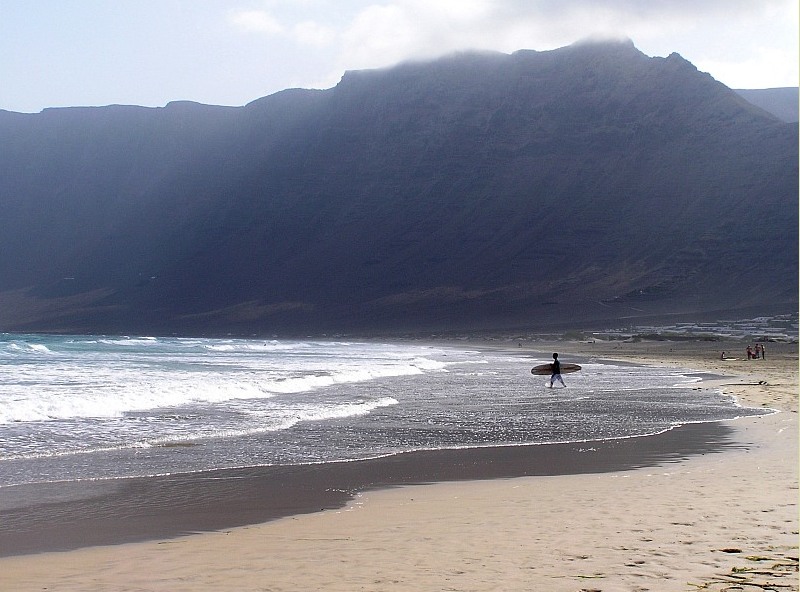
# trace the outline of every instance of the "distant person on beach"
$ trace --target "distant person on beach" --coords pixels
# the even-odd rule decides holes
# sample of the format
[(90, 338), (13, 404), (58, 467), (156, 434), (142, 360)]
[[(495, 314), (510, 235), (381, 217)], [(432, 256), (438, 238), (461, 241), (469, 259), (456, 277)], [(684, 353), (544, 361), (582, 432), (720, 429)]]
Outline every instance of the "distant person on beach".
[(550, 382), (549, 386), (552, 388), (556, 379), (561, 383), (563, 387), (566, 387), (560, 372), (561, 372), (560, 363), (558, 359), (558, 353), (553, 353), (553, 360), (551, 372)]
[(753, 358), (753, 353), (752, 348), (749, 344), (746, 349), (746, 355), (748, 360), (754, 359)]
[(764, 361), (766, 358), (766, 352), (765, 345), (762, 344), (761, 347), (761, 356)]

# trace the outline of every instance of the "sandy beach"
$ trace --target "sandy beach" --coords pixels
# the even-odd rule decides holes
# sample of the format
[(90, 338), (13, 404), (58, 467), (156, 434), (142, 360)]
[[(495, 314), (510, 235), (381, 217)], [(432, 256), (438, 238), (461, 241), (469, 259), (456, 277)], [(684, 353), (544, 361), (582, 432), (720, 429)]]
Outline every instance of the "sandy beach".
[[(243, 515), (240, 526), (174, 538), (158, 537), (142, 542), (92, 546), (61, 552), (41, 552), (0, 558), (0, 590), (117, 591), (459, 590), (468, 591), (500, 590), (571, 591), (798, 590), (798, 357), (796, 344), (769, 344), (767, 360), (719, 360), (721, 350), (739, 352), (739, 342), (542, 342), (521, 344), (496, 340), (486, 347), (515, 348), (516, 353), (559, 351), (566, 362), (570, 355), (694, 369), (716, 375), (697, 387), (721, 389), (746, 405), (778, 409), (779, 413), (727, 422), (720, 428), (733, 445), (717, 447), (713, 431), (675, 429), (668, 447), (675, 448), (675, 435), (699, 434), (706, 439), (699, 454), (644, 455), (642, 451), (596, 448), (597, 463), (561, 474), (509, 477), (496, 456), (467, 455), (458, 462), (478, 465), (474, 480), (412, 485), (406, 483), (436, 480), (437, 471), (427, 474), (411, 459), (408, 476), (387, 487), (366, 487), (350, 501), (331, 491), (329, 509), (268, 520), (271, 516)], [(566, 449), (557, 462), (570, 463), (593, 457)], [(300, 513), (312, 509), (295, 500)]]

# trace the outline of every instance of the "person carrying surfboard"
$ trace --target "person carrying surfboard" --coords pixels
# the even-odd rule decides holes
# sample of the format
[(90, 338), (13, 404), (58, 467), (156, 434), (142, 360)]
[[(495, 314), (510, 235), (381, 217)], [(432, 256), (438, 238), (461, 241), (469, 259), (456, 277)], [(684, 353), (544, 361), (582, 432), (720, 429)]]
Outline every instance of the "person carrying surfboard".
[(558, 353), (553, 353), (553, 363), (551, 364), (551, 368), (550, 387), (552, 388), (557, 379), (566, 389), (566, 384), (565, 384), (561, 375), (561, 368), (560, 363), (558, 359)]
[(547, 363), (538, 365), (531, 368), (531, 373), (535, 375), (544, 375), (552, 377), (552, 381), (545, 383), (545, 386), (552, 386), (552, 382), (556, 380), (561, 382), (564, 387), (565, 385), (560, 374), (576, 372), (582, 369), (580, 365), (572, 363), (560, 363), (557, 359), (558, 354), (554, 354), (553, 358), (556, 365), (556, 369), (554, 372), (553, 363)]

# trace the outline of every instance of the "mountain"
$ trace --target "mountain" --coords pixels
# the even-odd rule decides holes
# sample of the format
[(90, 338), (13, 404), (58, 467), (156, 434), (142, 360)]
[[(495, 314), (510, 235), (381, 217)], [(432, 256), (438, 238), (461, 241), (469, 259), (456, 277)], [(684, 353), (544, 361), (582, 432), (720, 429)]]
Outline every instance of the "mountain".
[(798, 103), (800, 99), (799, 94), (800, 89), (797, 87), (785, 87), (781, 88), (759, 89), (740, 89), (735, 91), (741, 96), (750, 102), (786, 122), (797, 123), (799, 118), (798, 113), (800, 107)]
[(797, 309), (798, 126), (777, 120), (675, 54), (650, 59), (628, 42), (579, 44), (548, 52), (468, 53), (380, 70), (347, 72), (337, 87), (322, 91), (289, 89), (235, 109), (176, 102), (160, 108), (125, 107), (49, 109), (37, 114), (0, 113), (0, 330), (137, 333), (270, 334), (467, 329), (579, 324), (649, 315), (701, 314), (763, 307)]

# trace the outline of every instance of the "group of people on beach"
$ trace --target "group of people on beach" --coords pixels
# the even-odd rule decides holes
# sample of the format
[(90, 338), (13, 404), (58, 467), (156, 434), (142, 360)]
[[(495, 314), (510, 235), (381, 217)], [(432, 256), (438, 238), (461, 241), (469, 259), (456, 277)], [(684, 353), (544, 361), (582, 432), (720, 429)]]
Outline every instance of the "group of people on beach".
[[(757, 359), (766, 359), (766, 350), (765, 345), (757, 342), (755, 346), (748, 345), (746, 349), (746, 356), (748, 360)], [(737, 358), (729, 358), (724, 350), (721, 355), (721, 360), (733, 359)]]
[(763, 344), (757, 343), (754, 347), (749, 345), (747, 346), (746, 351), (747, 359), (766, 359), (766, 355), (765, 348)]

